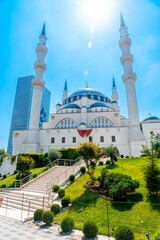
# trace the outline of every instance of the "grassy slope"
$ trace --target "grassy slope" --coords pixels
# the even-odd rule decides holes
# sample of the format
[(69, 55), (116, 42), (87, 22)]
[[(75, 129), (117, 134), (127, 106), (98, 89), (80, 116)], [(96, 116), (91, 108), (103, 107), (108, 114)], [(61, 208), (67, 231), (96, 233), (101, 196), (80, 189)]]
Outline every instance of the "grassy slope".
[[(12, 186), (13, 188), (13, 184), (15, 180), (15, 178), (17, 174), (13, 174), (13, 175), (7, 177), (6, 179), (0, 180), (0, 187), (2, 184), (6, 184), (8, 186), (6, 187), (11, 187)], [(38, 170), (42, 168), (35, 168), (33, 169), (32, 169), (29, 171), (33, 173), (38, 171), (39, 174), (39, 171)], [(43, 168), (42, 171), (43, 173)]]
[[(136, 194), (129, 199), (128, 203), (109, 203), (109, 211), (110, 233), (112, 228), (115, 228), (121, 224), (131, 227), (135, 235), (135, 239), (140, 239), (138, 240), (146, 239), (145, 233), (147, 232), (152, 234), (160, 229), (160, 205), (155, 204), (160, 204), (160, 200), (149, 199), (147, 191), (145, 187), (145, 183), (143, 178), (143, 174), (142, 170), (147, 160), (144, 158), (139, 158), (137, 159), (120, 159), (109, 171), (121, 173), (126, 174), (132, 176), (133, 179), (137, 179), (140, 183), (139, 189), (137, 189)], [(66, 188), (66, 195), (71, 197), (72, 202), (71, 215), (75, 221), (76, 227), (78, 229), (82, 229), (84, 221), (87, 219), (91, 219), (95, 221), (99, 228), (99, 233), (103, 234), (107, 234), (107, 213), (106, 200), (99, 197), (83, 187), (83, 186), (87, 181), (89, 179), (87, 173), (79, 178), (72, 184)], [(69, 215), (68, 210), (56, 215), (55, 222), (60, 224), (60, 222), (64, 216)], [(100, 175), (101, 169), (105, 166), (97, 166), (95, 174), (96, 178)], [(160, 166), (160, 160), (159, 163)]]

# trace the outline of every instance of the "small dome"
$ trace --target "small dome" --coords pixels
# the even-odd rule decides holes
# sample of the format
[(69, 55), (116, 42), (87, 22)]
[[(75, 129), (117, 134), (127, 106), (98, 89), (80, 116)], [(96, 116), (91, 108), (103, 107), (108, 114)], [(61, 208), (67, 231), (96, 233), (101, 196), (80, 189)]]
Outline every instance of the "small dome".
[(59, 103), (55, 106), (61, 106), (61, 104)]
[(82, 97), (87, 97), (87, 94), (83, 94)]
[(158, 117), (154, 116), (149, 116), (144, 119), (143, 120), (143, 121), (156, 120), (160, 120)]
[(88, 108), (86, 106), (82, 106), (82, 108)]
[(80, 107), (78, 105), (74, 104), (69, 104), (65, 106), (64, 105), (63, 109), (72, 108), (80, 109)]
[(81, 122), (80, 125), (87, 125), (83, 122)]
[(113, 101), (110, 103), (117, 103), (117, 101)]
[(111, 108), (109, 106), (104, 103), (100, 102), (98, 102), (93, 104), (89, 107), (91, 108), (98, 107), (104, 107)]

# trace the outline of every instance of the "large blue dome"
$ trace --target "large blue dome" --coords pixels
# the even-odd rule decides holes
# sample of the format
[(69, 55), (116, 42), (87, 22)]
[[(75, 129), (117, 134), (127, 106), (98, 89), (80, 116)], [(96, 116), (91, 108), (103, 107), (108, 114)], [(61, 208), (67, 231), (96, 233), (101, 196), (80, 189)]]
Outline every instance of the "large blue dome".
[(101, 93), (101, 92), (91, 88), (82, 88), (84, 89), (80, 89), (76, 91), (71, 95), (69, 96), (72, 96), (82, 94), (82, 95), (85, 94), (96, 94), (104, 96), (105, 95)]

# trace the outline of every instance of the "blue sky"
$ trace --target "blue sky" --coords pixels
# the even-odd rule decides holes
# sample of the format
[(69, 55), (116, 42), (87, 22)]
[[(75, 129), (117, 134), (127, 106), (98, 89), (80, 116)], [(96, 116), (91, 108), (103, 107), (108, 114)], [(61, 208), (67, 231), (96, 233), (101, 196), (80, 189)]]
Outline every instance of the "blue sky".
[[(69, 94), (78, 89), (84, 87), (87, 79), (89, 87), (98, 89), (109, 97), (111, 96), (112, 78), (114, 74), (119, 96), (119, 103), (121, 114), (127, 116), (127, 105), (124, 85), (121, 79), (123, 72), (120, 62), (121, 52), (119, 48), (119, 33), (120, 11), (122, 11), (132, 41), (131, 52), (134, 56), (134, 61), (133, 68), (137, 75), (136, 87), (140, 120), (151, 114), (160, 117), (160, 109), (159, 105), (160, 89), (159, 85), (160, 79), (160, 1), (142, 0), (97, 0), (101, 6), (93, 6), (91, 0), (0, 0), (0, 6), (1, 12), (0, 17), (1, 29), (0, 47), (1, 45), (0, 80), (0, 109), (1, 113), (0, 124), (0, 148), (6, 148), (7, 145), (17, 80), (18, 77), (34, 74), (34, 62), (36, 59), (36, 54), (35, 50), (44, 20), (46, 23), (46, 29), (48, 54), (46, 58), (47, 68), (44, 77), (46, 82), (46, 86), (51, 92), (51, 112), (55, 112), (55, 105), (61, 101), (65, 78), (67, 78)], [(91, 48), (88, 48), (88, 42), (92, 42)], [(84, 73), (88, 72), (87, 77)], [(103, 5), (105, 1), (106, 6)]]

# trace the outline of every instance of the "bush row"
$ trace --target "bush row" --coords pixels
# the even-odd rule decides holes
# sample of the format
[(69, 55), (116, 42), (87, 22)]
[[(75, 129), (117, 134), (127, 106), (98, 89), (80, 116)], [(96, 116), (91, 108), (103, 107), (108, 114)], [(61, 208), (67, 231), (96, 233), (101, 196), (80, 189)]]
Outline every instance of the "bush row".
[[(41, 209), (37, 209), (34, 213), (34, 220), (37, 221), (42, 221), (48, 225), (49, 225), (53, 222), (54, 218), (54, 215), (60, 213), (60, 206), (57, 204), (53, 204), (50, 209), (50, 212), (49, 210), (44, 212), (45, 211)], [(131, 229), (125, 226), (119, 226), (116, 230), (114, 234), (115, 240), (134, 240), (134, 235)], [(96, 224), (92, 221), (89, 220), (85, 222), (83, 226), (83, 232), (86, 238), (94, 238), (97, 236), (98, 232), (98, 228)], [(63, 232), (70, 232), (74, 229), (75, 225), (74, 220), (70, 217), (65, 217), (61, 222), (61, 228)], [(159, 237), (159, 233), (156, 233), (154, 239), (157, 240), (160, 238), (156, 238), (158, 235)]]

